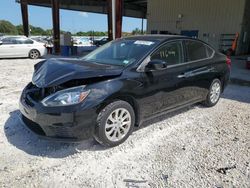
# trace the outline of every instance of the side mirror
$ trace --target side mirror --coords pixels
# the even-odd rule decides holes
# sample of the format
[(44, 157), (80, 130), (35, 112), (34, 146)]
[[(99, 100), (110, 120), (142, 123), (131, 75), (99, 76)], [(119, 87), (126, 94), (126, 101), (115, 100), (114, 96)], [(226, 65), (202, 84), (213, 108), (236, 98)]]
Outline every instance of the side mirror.
[(145, 70), (148, 71), (156, 71), (165, 70), (167, 67), (167, 63), (165, 61), (159, 60), (153, 60), (151, 61), (147, 64), (147, 65)]

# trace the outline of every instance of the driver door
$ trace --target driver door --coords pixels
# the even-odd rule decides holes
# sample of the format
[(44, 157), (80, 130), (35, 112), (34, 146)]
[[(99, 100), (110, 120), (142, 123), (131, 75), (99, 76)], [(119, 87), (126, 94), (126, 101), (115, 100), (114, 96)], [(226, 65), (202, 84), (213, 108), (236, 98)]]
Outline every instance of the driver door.
[(143, 88), (145, 96), (142, 101), (142, 105), (143, 107), (141, 117), (146, 118), (152, 115), (161, 113), (161, 112), (175, 108), (184, 104), (187, 102), (185, 98), (185, 79), (180, 79), (181, 74), (186, 71), (186, 66), (182, 63), (184, 63), (184, 51), (182, 41), (171, 42), (167, 43), (154, 52), (150, 57), (151, 61), (154, 60), (160, 60), (166, 62), (167, 68), (163, 70), (148, 71), (144, 73), (144, 88)]

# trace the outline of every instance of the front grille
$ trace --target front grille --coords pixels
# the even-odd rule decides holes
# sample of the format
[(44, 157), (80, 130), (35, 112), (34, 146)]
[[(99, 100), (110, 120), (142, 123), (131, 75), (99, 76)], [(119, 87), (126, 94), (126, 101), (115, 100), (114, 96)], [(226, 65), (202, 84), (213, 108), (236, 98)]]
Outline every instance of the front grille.
[(32, 131), (39, 135), (44, 136), (46, 135), (44, 131), (43, 130), (40, 125), (34, 122), (22, 115), (22, 119), (26, 126)]
[(27, 97), (24, 99), (26, 104), (31, 107), (35, 106), (34, 105)]
[(53, 126), (48, 126), (47, 129), (52, 132), (53, 132), (56, 137), (67, 138), (75, 139), (75, 137), (71, 135), (75, 135), (74, 129), (67, 127), (68, 126), (64, 124), (64, 126), (57, 127)]

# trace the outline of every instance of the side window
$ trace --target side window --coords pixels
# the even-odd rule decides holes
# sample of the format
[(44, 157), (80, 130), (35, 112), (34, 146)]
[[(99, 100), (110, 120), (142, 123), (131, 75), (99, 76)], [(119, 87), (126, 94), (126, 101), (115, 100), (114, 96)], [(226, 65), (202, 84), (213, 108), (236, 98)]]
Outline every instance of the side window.
[(24, 39), (24, 44), (33, 44), (35, 42), (31, 41), (33, 40), (27, 39), (25, 41)]
[(207, 57), (211, 57), (213, 55), (214, 51), (214, 50), (207, 46), (206, 48), (207, 50)]
[[(185, 41), (185, 43), (187, 51), (187, 55), (188, 61), (194, 61), (204, 59), (210, 57), (212, 55), (213, 52), (210, 48), (210, 52), (208, 51), (208, 47), (204, 44), (200, 42), (193, 41), (189, 40), (191, 41)], [(210, 53), (210, 56), (209, 55)]]
[(151, 60), (162, 60), (166, 62), (169, 65), (179, 64), (184, 62), (184, 60), (182, 44), (181, 42), (175, 42), (173, 43), (169, 43), (163, 46), (158, 50), (151, 56)]
[(6, 38), (2, 39), (3, 46), (4, 45), (14, 44), (14, 40), (13, 42), (12, 38)]
[(23, 40), (19, 39), (15, 39), (15, 44), (23, 44)]

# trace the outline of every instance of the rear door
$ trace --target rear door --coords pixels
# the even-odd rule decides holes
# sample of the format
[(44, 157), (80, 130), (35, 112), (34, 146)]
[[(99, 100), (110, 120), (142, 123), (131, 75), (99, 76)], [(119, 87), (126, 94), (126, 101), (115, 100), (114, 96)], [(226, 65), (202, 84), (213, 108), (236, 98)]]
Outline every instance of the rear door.
[(17, 44), (15, 49), (17, 54), (21, 57), (28, 57), (28, 55), (33, 46), (33, 43), (35, 43), (31, 40), (27, 38), (20, 38), (16, 39), (16, 42)]
[(213, 75), (214, 68), (213, 67), (213, 62), (214, 50), (204, 43), (201, 42), (196, 40), (184, 40), (184, 45), (186, 53), (186, 58), (185, 62), (187, 70), (181, 74), (180, 78), (181, 80), (181, 78), (190, 84), (188, 91), (185, 95), (187, 95), (184, 97), (188, 100), (201, 100), (205, 98), (207, 94)]

